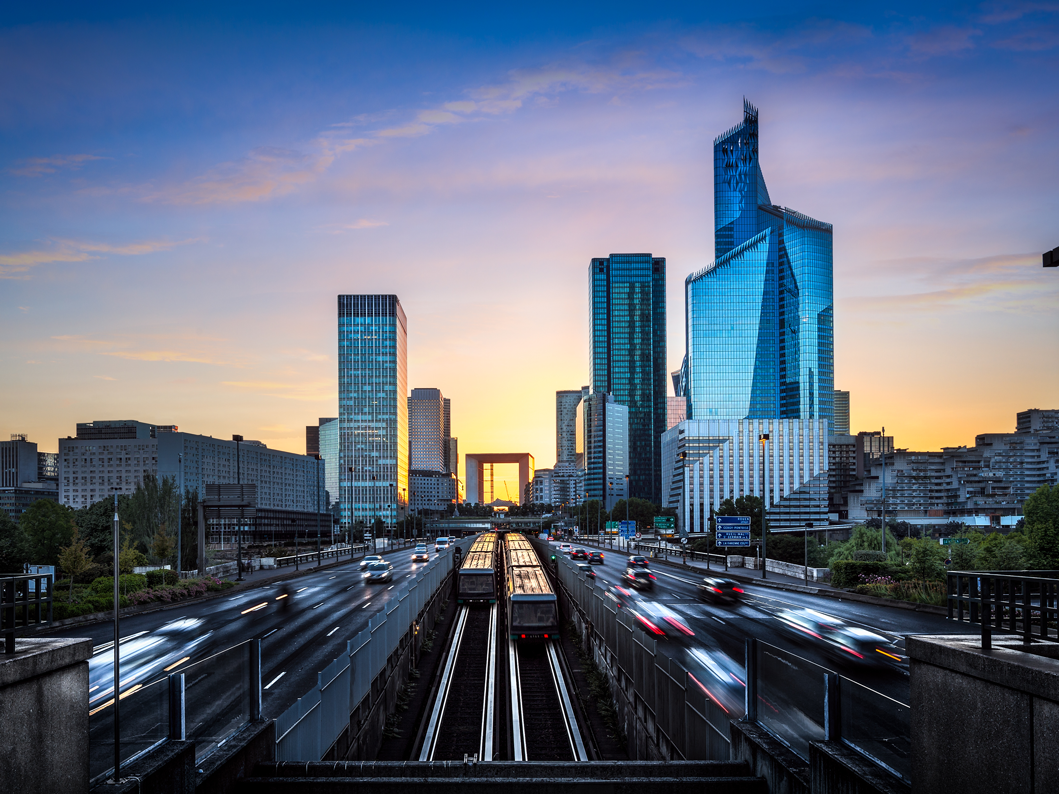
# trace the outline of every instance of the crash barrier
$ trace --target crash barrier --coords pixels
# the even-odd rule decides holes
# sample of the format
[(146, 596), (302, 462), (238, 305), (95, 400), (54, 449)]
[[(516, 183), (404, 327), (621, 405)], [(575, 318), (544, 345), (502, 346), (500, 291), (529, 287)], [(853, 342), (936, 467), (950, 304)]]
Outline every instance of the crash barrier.
[(992, 631), (1021, 635), (1025, 645), (1035, 641), (1053, 641), (1059, 639), (1059, 571), (990, 572), (986, 571), (949, 571), (947, 575), (947, 616), (949, 620), (981, 624), (981, 648), (990, 650)]
[[(169, 741), (194, 741), (196, 763), (200, 763), (251, 721), (261, 717), (261, 639), (248, 640), (186, 666), (180, 666), (184, 658), (174, 658), (167, 668), (175, 671), (152, 680), (147, 676), (148, 668), (138, 669), (137, 658), (141, 644), (144, 652), (150, 652), (151, 640), (147, 635), (122, 641), (121, 693), (119, 709), (119, 754), (123, 768)], [(104, 663), (99, 665), (90, 682), (92, 689), (89, 695), (89, 776), (94, 785), (113, 773), (114, 749), (113, 667), (105, 662), (112, 651), (104, 647), (100, 652)], [(157, 669), (157, 664), (150, 664), (149, 670)]]
[(451, 549), (432, 559), (414, 581), (398, 585), (385, 610), (369, 620), (368, 627), (347, 642), (346, 650), (318, 675), (317, 685), (276, 719), (276, 761), (320, 761), (350, 723), (350, 716), (371, 692), (372, 683), (383, 670), (390, 656), (398, 647), (403, 635), (414, 629), (413, 625), (453, 568), (453, 555)]
[(280, 567), (310, 563), (318, 557), (322, 559), (336, 558), (342, 555), (353, 555), (363, 553), (367, 550), (366, 544), (354, 544), (321, 551), (302, 552), (296, 555), (291, 555), (286, 557), (274, 558), (275, 567)]
[(633, 620), (626, 610), (612, 608), (600, 589), (594, 586), (571, 562), (560, 555), (556, 562), (559, 581), (585, 622), (602, 641), (606, 664), (629, 698), (650, 734), (650, 740), (666, 760), (728, 760), (730, 753), (729, 720), (741, 716), (740, 698), (731, 696), (733, 686), (741, 688), (736, 681), (718, 682), (705, 681), (706, 670), (697, 670), (698, 676), (677, 660), (659, 652), (657, 641), (633, 626)]
[(791, 652), (749, 637), (746, 641), (746, 720), (755, 723), (788, 747), (804, 761), (810, 761), (810, 746), (813, 741), (839, 742), (898, 778), (911, 783), (911, 706), (885, 695)]
[(9, 654), (15, 653), (15, 629), (26, 626), (52, 622), (53, 588), (53, 577), (49, 574), (32, 574), (30, 575), (9, 575), (0, 577), (0, 635), (3, 639), (3, 652)]

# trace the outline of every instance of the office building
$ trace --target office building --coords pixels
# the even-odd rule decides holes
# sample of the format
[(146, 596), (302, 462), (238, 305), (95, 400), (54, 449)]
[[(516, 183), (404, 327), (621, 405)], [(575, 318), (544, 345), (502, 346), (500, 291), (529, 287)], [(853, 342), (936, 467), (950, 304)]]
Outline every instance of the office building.
[[(660, 435), (665, 431), (667, 418), (666, 321), (665, 287), (666, 259), (648, 254), (613, 254), (607, 258), (594, 258), (589, 266), (590, 298), (590, 385), (593, 394), (611, 395), (616, 403), (628, 408), (628, 467), (631, 495), (658, 503), (660, 499)], [(591, 472), (591, 460), (585, 482), (600, 482), (601, 472)]]
[(320, 418), (318, 428), (318, 449), (324, 473), (324, 484), (327, 497), (326, 507), (338, 501), (340, 476), (339, 467), (339, 426), (338, 417), (332, 418)]
[(834, 418), (833, 431), (835, 435), (850, 435), (850, 391), (834, 390), (833, 405)]
[(449, 417), (450, 401), (444, 397), (439, 389), (429, 388), (416, 388), (411, 391), (411, 396), (407, 398), (408, 414), (409, 466), (413, 471), (447, 472), (449, 464), (449, 453), (447, 441), (447, 434), (450, 423)]
[(371, 525), (377, 515), (389, 526), (396, 522), (400, 506), (407, 504), (408, 476), (407, 325), (402, 305), (396, 295), (338, 295), (338, 318), (340, 522), (344, 529), (358, 524)]
[[(688, 532), (706, 532), (711, 511), (717, 511), (725, 499), (751, 495), (765, 499), (770, 530), (803, 528), (807, 522), (822, 526), (828, 523), (828, 437), (826, 420), (758, 419), (688, 420), (666, 431), (662, 438), (663, 466), (669, 474), (664, 505), (677, 509), (681, 524)], [(766, 433), (769, 437), (767, 445), (759, 438)], [(766, 460), (768, 469), (766, 490)]]
[(30, 442), (25, 434), (11, 434), (10, 441), (0, 441), (0, 509), (15, 521), (35, 502), (41, 499), (58, 501), (57, 480), (54, 470), (57, 454), (38, 452), (36, 442)]
[(681, 396), (669, 396), (667, 399), (667, 418), (666, 429), (668, 430), (686, 419), (686, 399)]
[(833, 434), (828, 437), (828, 509), (829, 517), (834, 520), (843, 520), (848, 518), (848, 493), (857, 485), (856, 446), (856, 437), (846, 434)]
[(77, 438), (59, 439), (59, 502), (74, 508), (81, 508), (112, 496), (114, 492), (132, 495), (148, 474), (159, 479), (172, 478), (181, 492), (196, 488), (201, 498), (207, 484), (243, 482), (257, 485), (257, 507), (265, 509), (315, 512), (317, 504), (316, 486), (320, 488), (320, 509), (327, 507), (323, 491), (323, 470), (317, 480), (317, 461), (307, 456), (270, 449), (260, 442), (247, 440), (239, 443), (238, 468), (235, 441), (181, 432), (173, 426), (155, 425), (128, 420), (77, 423)]
[(408, 507), (412, 514), (430, 513), (437, 514), (448, 514), (457, 502), (457, 487), (455, 475), (449, 472), (418, 470), (412, 469), (409, 474), (409, 494)]
[[(675, 391), (686, 396), (687, 419), (666, 431), (663, 442), (663, 504), (683, 511), (684, 518), (700, 530), (718, 499), (748, 494), (765, 495), (772, 527), (827, 521), (828, 443), (834, 421), (832, 226), (772, 203), (758, 161), (758, 110), (745, 101), (743, 122), (714, 140), (715, 262), (688, 276), (685, 282), (685, 323), (687, 353), (679, 373), (673, 373)], [(763, 452), (755, 433), (769, 433), (770, 469), (777, 477), (767, 491), (754, 479), (755, 461)]]
[(628, 484), (631, 479), (630, 456), (630, 408), (617, 402), (613, 395), (595, 393), (585, 398), (583, 403), (585, 436), (585, 458), (584, 499), (602, 501), (606, 510), (610, 511), (619, 500), (628, 498), (631, 489)]
[(556, 463), (576, 464), (579, 450), (578, 427), (578, 410), (586, 387), (578, 390), (564, 390), (556, 392)]

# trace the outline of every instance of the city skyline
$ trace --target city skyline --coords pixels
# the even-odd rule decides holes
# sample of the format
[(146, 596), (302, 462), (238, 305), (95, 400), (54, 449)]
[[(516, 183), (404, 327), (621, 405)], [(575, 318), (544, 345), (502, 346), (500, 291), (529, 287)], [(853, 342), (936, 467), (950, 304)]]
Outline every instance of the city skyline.
[[(169, 417), (192, 433), (225, 437), (236, 431), (281, 450), (300, 451), (306, 424), (338, 412), (333, 296), (350, 292), (399, 294), (408, 318), (408, 382), (434, 384), (457, 404), (452, 430), (465, 450), (527, 450), (547, 465), (555, 436), (554, 391), (588, 382), (588, 296), (583, 263), (610, 251), (652, 251), (667, 258), (667, 372), (683, 359), (683, 279), (712, 261), (712, 141), (744, 96), (759, 107), (770, 193), (835, 227), (835, 385), (853, 393), (852, 432), (885, 425), (902, 448), (929, 449), (973, 443), (977, 433), (1011, 431), (1011, 416), (1030, 407), (1054, 407), (1059, 376), (1049, 362), (1059, 336), (1056, 271), (1041, 269), (1040, 253), (1058, 245), (1055, 146), (1056, 11), (1026, 7), (925, 12), (911, 5), (884, 17), (863, 9), (822, 8), (813, 19), (736, 17), (734, 11), (682, 9), (663, 21), (609, 9), (606, 24), (581, 9), (554, 31), (542, 21), (423, 14), (415, 28), (387, 19), (211, 20), (203, 26), (147, 16), (4, 18), (0, 34), (12, 78), (0, 92), (4, 144), (0, 172), (0, 353), (6, 433), (24, 432), (47, 452), (79, 421), (130, 416)], [(528, 336), (550, 352), (544, 371), (524, 364)]]

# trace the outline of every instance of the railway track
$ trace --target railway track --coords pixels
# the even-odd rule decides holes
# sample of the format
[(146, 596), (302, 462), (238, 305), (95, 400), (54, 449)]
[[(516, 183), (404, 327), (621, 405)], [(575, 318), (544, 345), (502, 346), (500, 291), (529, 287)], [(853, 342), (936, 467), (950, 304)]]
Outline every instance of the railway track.
[(480, 761), (491, 761), (495, 758), (494, 722), (496, 675), (497, 608), (495, 604), (487, 610), (462, 607), (454, 630), (455, 634), (445, 666), (420, 753), (419, 761), (476, 759)]
[(509, 640), (509, 667), (512, 727), (512, 741), (515, 761), (589, 761), (574, 710), (573, 705), (554, 643), (550, 641), (542, 643), (518, 644)]

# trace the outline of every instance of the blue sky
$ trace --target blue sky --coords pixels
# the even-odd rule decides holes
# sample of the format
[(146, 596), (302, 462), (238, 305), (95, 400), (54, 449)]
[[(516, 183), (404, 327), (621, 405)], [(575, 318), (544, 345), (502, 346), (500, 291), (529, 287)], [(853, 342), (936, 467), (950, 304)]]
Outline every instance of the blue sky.
[(353, 9), (272, 4), (238, 7), (184, 6), (163, 16), (129, 3), (73, 12), (61, 5), (3, 11), (0, 21), (0, 366), (6, 374), (0, 395), (10, 432), (27, 432), (46, 449), (92, 418), (139, 418), (221, 436), (236, 432), (291, 451), (302, 449), (304, 425), (336, 412), (335, 295), (341, 292), (396, 292), (409, 316), (409, 385), (440, 387), (451, 399), (463, 451), (530, 450), (542, 467), (554, 460), (554, 390), (580, 387), (587, 379), (587, 265), (591, 256), (642, 250), (668, 258), (669, 360), (675, 369), (683, 353), (683, 279), (712, 259), (712, 138), (740, 121), (744, 95), (761, 109), (761, 161), (773, 200), (835, 226), (836, 385), (851, 389), (854, 430), (886, 425), (901, 447), (926, 448), (972, 443), (975, 432), (1011, 430), (1017, 409), (1055, 406), (1059, 397), (1059, 274), (1040, 267), (1040, 253), (1059, 244), (1059, 3), (863, 7), (823, 4), (645, 6), (641, 3), (497, 9), (495, 5)]

